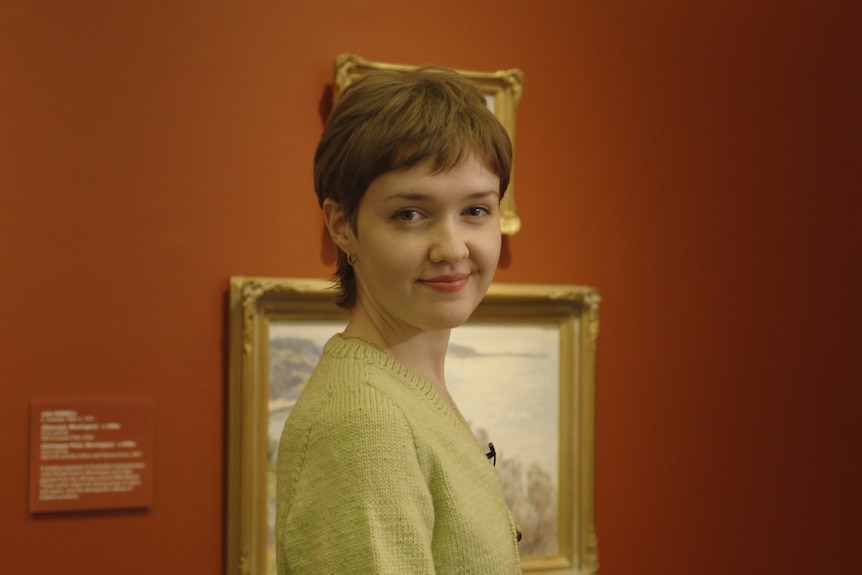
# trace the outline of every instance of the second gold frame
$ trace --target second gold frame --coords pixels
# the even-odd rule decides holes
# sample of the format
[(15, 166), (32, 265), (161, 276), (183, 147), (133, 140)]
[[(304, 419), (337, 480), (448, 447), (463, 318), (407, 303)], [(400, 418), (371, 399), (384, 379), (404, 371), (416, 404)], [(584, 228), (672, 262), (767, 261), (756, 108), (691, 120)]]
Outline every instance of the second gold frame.
[[(450, 391), (481, 442), (494, 441), (498, 454), (497, 466), (513, 515), (525, 533), (521, 546), (524, 573), (591, 575), (597, 573), (597, 546), (594, 528), (594, 418), (594, 367), (598, 325), (599, 294), (591, 288), (576, 286), (494, 284), (468, 323), (452, 331), (446, 377)], [(275, 575), (274, 542), (275, 455), (283, 422), (315, 364), (323, 342), (344, 327), (348, 316), (335, 305), (331, 283), (323, 279), (231, 278), (228, 491), (227, 575)]]

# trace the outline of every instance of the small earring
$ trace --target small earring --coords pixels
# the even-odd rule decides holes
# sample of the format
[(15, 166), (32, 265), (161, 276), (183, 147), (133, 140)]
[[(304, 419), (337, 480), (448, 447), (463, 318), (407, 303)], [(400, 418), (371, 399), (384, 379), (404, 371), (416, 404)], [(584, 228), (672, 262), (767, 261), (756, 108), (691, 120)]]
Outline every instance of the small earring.
[(356, 264), (357, 260), (356, 256), (351, 252), (347, 252), (347, 261), (349, 265), (353, 266)]

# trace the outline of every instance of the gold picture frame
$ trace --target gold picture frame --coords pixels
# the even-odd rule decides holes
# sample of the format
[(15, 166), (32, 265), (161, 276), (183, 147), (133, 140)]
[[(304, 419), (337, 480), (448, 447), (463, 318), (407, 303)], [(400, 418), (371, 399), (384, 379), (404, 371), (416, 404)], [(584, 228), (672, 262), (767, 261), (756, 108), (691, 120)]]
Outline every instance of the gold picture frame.
[[(522, 94), (525, 74), (517, 68), (492, 72), (457, 71), (476, 84), (485, 96), (489, 108), (500, 121), (509, 134), (514, 150), (517, 106)], [(389, 70), (408, 71), (416, 69), (418, 66), (368, 61), (359, 56), (351, 54), (342, 54), (336, 57), (333, 97), (351, 83), (366, 74), (376, 70)], [(501, 230), (504, 235), (514, 236), (521, 228), (521, 221), (515, 206), (514, 181), (514, 160), (513, 162), (512, 175), (501, 205)]]
[[(521, 545), (524, 573), (592, 575), (597, 573), (598, 555), (594, 521), (594, 392), (599, 296), (595, 289), (581, 286), (494, 284), (467, 324), (453, 330), (447, 362), (447, 386), (480, 441), (494, 441), (498, 453), (496, 463), (512, 513), (525, 535)], [(328, 280), (233, 277), (230, 282), (229, 405), (227, 532), (227, 575), (269, 575), (275, 573), (273, 522), (275, 489), (274, 459), (283, 422), (309, 374), (324, 342), (346, 325), (347, 315), (335, 305), (335, 292)]]

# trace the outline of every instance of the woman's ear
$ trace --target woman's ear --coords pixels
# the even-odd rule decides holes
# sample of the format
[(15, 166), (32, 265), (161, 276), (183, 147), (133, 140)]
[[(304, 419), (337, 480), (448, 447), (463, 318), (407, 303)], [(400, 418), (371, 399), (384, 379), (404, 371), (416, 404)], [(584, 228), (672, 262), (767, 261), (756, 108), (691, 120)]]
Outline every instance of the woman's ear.
[(345, 253), (351, 253), (353, 250), (353, 244), (355, 237), (350, 223), (341, 205), (331, 199), (325, 199), (323, 205), (323, 210), (324, 220), (331, 238), (336, 245)]

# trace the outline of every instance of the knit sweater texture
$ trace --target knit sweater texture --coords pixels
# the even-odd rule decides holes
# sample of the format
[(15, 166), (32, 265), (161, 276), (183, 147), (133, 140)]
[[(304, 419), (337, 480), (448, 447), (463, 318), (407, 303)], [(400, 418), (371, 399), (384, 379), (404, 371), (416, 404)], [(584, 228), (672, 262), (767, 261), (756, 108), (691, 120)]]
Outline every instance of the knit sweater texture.
[(279, 575), (377, 574), (410, 575), (510, 575), (520, 573), (516, 529), (504, 499), (498, 475), (461, 416), (446, 404), (431, 383), (388, 355), (367, 345), (335, 336), (327, 342), (320, 361), (286, 423), (279, 445), (277, 468), (276, 552)]

